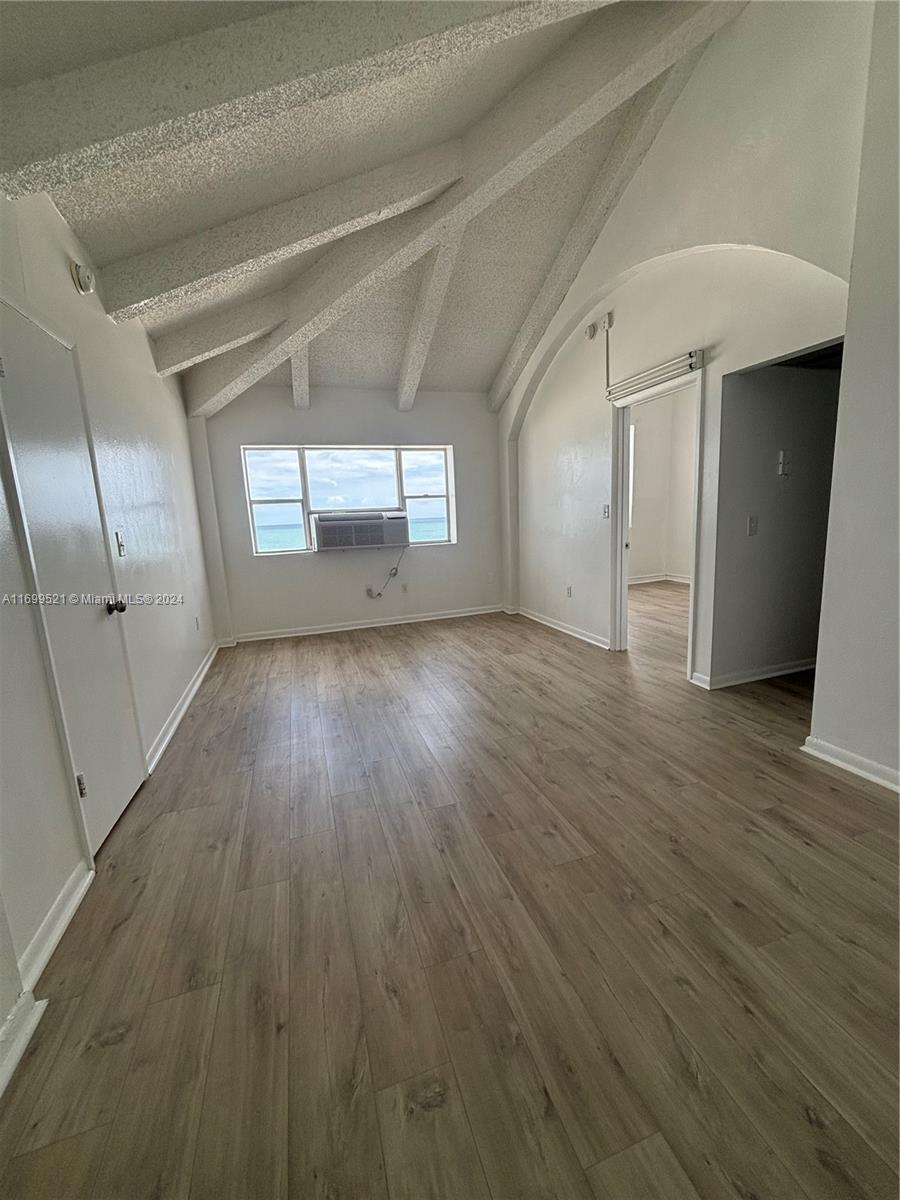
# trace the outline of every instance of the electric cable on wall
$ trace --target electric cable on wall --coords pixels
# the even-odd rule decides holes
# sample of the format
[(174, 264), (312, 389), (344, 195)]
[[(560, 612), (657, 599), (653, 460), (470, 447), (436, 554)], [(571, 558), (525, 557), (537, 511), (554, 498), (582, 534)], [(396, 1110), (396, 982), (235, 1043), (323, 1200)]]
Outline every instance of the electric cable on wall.
[(376, 599), (382, 598), (390, 583), (397, 575), (399, 571), (399, 567), (406, 550), (408, 547), (404, 546), (401, 551), (396, 563), (390, 570), (384, 584), (381, 589), (377, 593), (372, 591), (371, 587), (367, 589), (367, 594), (369, 598)]

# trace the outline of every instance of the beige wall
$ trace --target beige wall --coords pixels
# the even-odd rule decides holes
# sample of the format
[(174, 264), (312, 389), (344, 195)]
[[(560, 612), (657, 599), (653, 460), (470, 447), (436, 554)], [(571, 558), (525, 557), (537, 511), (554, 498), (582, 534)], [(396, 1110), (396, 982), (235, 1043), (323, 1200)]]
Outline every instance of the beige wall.
[(633, 407), (630, 411), (630, 422), (635, 432), (633, 498), (629, 559), (629, 581), (669, 579), (688, 583), (692, 570), (692, 535), (695, 471), (697, 403), (693, 393), (679, 393)]

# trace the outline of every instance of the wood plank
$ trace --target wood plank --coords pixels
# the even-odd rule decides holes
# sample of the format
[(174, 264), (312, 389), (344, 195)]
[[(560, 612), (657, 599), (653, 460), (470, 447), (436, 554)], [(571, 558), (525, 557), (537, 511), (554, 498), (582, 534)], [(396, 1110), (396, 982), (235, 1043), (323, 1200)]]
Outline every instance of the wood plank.
[(264, 748), (257, 755), (245, 818), (237, 885), (240, 890), (287, 879), (289, 871), (290, 810), (291, 798), (291, 744), (287, 742)]
[(199, 807), (197, 815), (204, 819), (195, 839), (195, 849), (175, 906), (175, 913), (166, 942), (151, 999), (155, 1001), (219, 982), (223, 967), (241, 844), (244, 808), (237, 803), (236, 795), (247, 797), (250, 781), (248, 774), (231, 777), (242, 782), (232, 785), (229, 800), (221, 805)]
[(109, 1126), (102, 1126), (41, 1148), (12, 1159), (0, 1176), (0, 1195), (11, 1200), (92, 1200), (98, 1195), (95, 1185), (110, 1131)]
[(457, 808), (446, 807), (429, 812), (428, 819), (470, 913), (487, 954), (525, 1035), (583, 1167), (653, 1132), (655, 1127), (643, 1104), (616, 1066), (616, 1056), (592, 1021), (563, 971), (469, 819)]
[(235, 901), (227, 959), (215, 1023), (191, 1189), (191, 1200), (244, 1200), (251, 1195), (281, 1200), (288, 1195), (287, 1129), (288, 1125), (289, 933), (289, 883), (281, 882), (238, 893)]
[(19, 1063), (0, 1100), (0, 1172), (13, 1155), (39, 1097), (47, 1083), (56, 1059), (78, 1007), (78, 998), (56, 1001), (48, 1005)]
[(480, 948), (480, 942), (454, 882), (435, 845), (421, 810), (412, 802), (401, 804), (391, 802), (396, 792), (385, 805), (380, 798), (385, 791), (373, 777), (373, 791), (383, 830), (412, 927), (422, 964), (428, 966)]
[(448, 1063), (379, 1092), (377, 1098), (379, 1121), (392, 1200), (445, 1200), (449, 1197), (464, 1197), (468, 1200), (491, 1200), (452, 1069)]
[(294, 841), (291, 846), (290, 920), (290, 1101), (289, 1105), (290, 1193), (293, 1200), (366, 1196), (368, 1200), (386, 1200), (387, 1195), (358, 981), (335, 834), (323, 833)]
[(127, 1196), (132, 1200), (187, 1200), (218, 996), (218, 985), (151, 1004), (144, 1018), (133, 1061), (111, 1130), (97, 1188), (98, 1196)]
[(897, 1092), (888, 1066), (879, 1062), (820, 1009), (802, 998), (763, 957), (738, 942), (699, 899), (687, 893), (654, 906), (671, 930), (722, 981), (740, 1005), (748, 1005), (785, 1053), (888, 1164), (896, 1166)]
[(582, 1168), (525, 1040), (486, 956), (481, 951), (432, 967), (428, 972), (433, 992), (482, 1163), (493, 1196), (537, 1196), (568, 1200), (586, 1200), (591, 1194)]
[(373, 807), (336, 813), (342, 868), (360, 983), (373, 1079), (377, 1090), (446, 1061), (447, 1053), (419, 956), (408, 913), (394, 870), (377, 812)]
[(597, 1200), (660, 1200), (700, 1200), (698, 1194), (662, 1135), (657, 1133), (590, 1169), (587, 1173)]
[(137, 882), (141, 891), (130, 916), (115, 928), (89, 982), (57, 1056), (48, 1085), (39, 1098), (18, 1149), (33, 1149), (111, 1121), (117, 1112), (119, 1096), (130, 1065), (137, 1036), (171, 924), (183, 877), (175, 865), (163, 873)]
[(300, 718), (295, 711), (291, 751), (290, 837), (299, 837), (332, 829), (334, 825), (331, 801), (331, 792), (318, 707), (317, 703), (314, 708), (305, 710)]

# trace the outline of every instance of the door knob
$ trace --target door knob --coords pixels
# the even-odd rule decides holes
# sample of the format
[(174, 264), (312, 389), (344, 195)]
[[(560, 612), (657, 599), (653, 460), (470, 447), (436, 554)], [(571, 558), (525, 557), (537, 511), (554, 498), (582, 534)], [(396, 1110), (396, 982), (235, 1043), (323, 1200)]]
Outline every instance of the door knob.
[(109, 600), (106, 604), (107, 613), (111, 615), (115, 612), (122, 613), (126, 612), (127, 605), (124, 600), (120, 599), (114, 602)]

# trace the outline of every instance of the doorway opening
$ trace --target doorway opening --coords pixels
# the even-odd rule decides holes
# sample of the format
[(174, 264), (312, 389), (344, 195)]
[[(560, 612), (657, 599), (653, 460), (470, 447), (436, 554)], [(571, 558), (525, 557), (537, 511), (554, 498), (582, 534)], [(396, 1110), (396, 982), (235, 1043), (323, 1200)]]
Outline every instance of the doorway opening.
[(696, 572), (696, 539), (703, 369), (613, 403), (615, 513), (611, 650), (638, 650), (642, 658), (666, 671), (678, 662), (689, 679), (692, 672), (693, 620), (693, 584)]
[(710, 687), (719, 687), (790, 675), (792, 688), (812, 693), (818, 640), (843, 343), (839, 340), (725, 376), (722, 382), (722, 412)]

